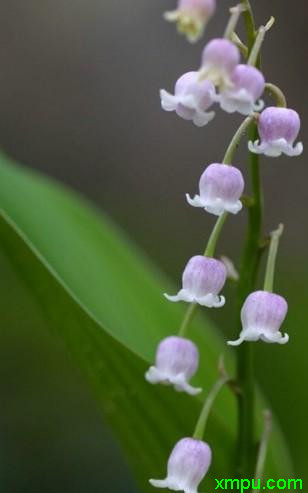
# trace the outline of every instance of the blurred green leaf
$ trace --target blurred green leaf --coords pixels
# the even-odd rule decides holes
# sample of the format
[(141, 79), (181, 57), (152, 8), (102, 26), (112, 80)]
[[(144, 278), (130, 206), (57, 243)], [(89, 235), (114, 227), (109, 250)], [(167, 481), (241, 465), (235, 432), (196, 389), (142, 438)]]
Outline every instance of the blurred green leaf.
[[(157, 343), (164, 336), (176, 332), (183, 314), (183, 307), (165, 302), (161, 292), (173, 289), (165, 278), (157, 272), (145, 257), (105, 218), (72, 192), (10, 162), (2, 156), (0, 164), (0, 205), (2, 210), (0, 226), (1, 247), (9, 265), (34, 298), (50, 329), (62, 338), (74, 360), (90, 380), (106, 417), (115, 431), (143, 490), (154, 491), (148, 484), (148, 477), (162, 477), (165, 472), (166, 459), (174, 443), (182, 436), (191, 434), (200, 409), (200, 396), (193, 398), (176, 393), (170, 389), (146, 384), (143, 374), (153, 359)], [(234, 455), (236, 420), (234, 396), (225, 388), (216, 403), (205, 438), (214, 449), (214, 463), (206, 482), (207, 489), (215, 484), (214, 477), (233, 477), (232, 463)], [(194, 382), (207, 390), (216, 378), (217, 357), (227, 348), (210, 322), (196, 318), (190, 336), (199, 344), (201, 355), (201, 367)], [(276, 425), (270, 451), (268, 474), (272, 478), (287, 477), (291, 470), (287, 447)], [(227, 352), (227, 364), (232, 370), (233, 360)]]

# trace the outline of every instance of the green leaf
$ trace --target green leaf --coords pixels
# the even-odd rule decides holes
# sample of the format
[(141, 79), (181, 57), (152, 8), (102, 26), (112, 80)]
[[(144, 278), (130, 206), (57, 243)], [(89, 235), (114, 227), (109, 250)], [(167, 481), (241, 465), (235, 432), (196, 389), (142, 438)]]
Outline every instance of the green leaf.
[[(176, 393), (172, 389), (146, 384), (144, 374), (154, 357), (156, 345), (161, 338), (177, 331), (185, 307), (168, 303), (162, 296), (163, 291), (174, 291), (167, 280), (159, 274), (139, 250), (101, 214), (74, 193), (10, 162), (2, 155), (0, 163), (0, 204), (1, 208), (0, 233), (1, 248), (8, 264), (35, 301), (37, 308), (44, 317), (45, 325), (63, 340), (75, 362), (89, 378), (105, 416), (115, 431), (143, 491), (154, 491), (147, 482), (150, 477), (163, 477), (168, 455), (176, 440), (192, 433), (204, 394), (194, 398)], [(228, 389), (224, 389), (215, 404), (205, 438), (214, 449), (214, 462), (205, 484), (207, 490), (215, 485), (214, 478), (234, 478), (233, 462), (236, 431), (236, 405), (234, 397)], [(203, 386), (206, 392), (216, 379), (218, 357), (222, 352), (226, 352), (227, 366), (232, 372), (233, 362), (224, 342), (209, 321), (203, 317), (196, 320), (189, 335), (200, 346), (201, 366), (193, 384)], [(286, 477), (291, 471), (288, 450), (276, 424), (268, 464), (268, 475), (273, 478)], [(20, 324), (25, 316), (32, 317), (30, 312), (20, 314)]]

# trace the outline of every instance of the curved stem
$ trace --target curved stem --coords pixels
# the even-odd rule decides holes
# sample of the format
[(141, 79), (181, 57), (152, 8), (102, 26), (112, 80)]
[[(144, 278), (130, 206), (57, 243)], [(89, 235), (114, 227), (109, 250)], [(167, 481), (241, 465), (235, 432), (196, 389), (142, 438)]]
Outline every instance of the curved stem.
[(204, 256), (211, 257), (213, 257), (216, 249), (217, 242), (221, 232), (223, 226), (227, 218), (228, 214), (227, 212), (224, 212), (217, 220), (210, 236), (205, 250), (204, 252)]
[(279, 241), (284, 229), (284, 227), (281, 223), (277, 229), (271, 233), (271, 238), (269, 251), (265, 275), (264, 286), (264, 291), (272, 292), (273, 288), (275, 268), (276, 259), (278, 251)]
[(250, 125), (256, 117), (255, 113), (252, 115), (247, 117), (242, 123), (234, 135), (228, 147), (222, 162), (224, 164), (231, 164), (232, 159), (235, 152), (239, 144), (241, 139), (244, 135)]
[(279, 87), (271, 83), (266, 83), (265, 86), (265, 90), (275, 97), (277, 106), (280, 107), (286, 108), (287, 106), (286, 98), (284, 94)]
[(242, 41), (239, 37), (236, 32), (232, 32), (230, 39), (239, 49), (245, 59), (247, 58), (248, 54), (248, 49), (247, 47)]
[(214, 402), (222, 387), (230, 380), (230, 376), (225, 375), (218, 379), (210, 391), (205, 401), (198, 420), (195, 429), (193, 436), (194, 439), (202, 440), (204, 436), (205, 429), (208, 419), (210, 413)]
[(178, 334), (179, 337), (183, 337), (185, 336), (190, 323), (192, 320), (197, 308), (197, 304), (195, 303), (190, 303), (190, 304), (187, 309), (180, 327)]

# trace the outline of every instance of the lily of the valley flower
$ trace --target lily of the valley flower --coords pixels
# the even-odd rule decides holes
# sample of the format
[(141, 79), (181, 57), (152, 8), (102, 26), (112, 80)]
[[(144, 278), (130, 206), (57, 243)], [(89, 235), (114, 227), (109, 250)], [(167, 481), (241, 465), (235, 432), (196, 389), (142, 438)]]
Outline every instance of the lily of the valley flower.
[(214, 13), (216, 6), (216, 0), (179, 0), (178, 5), (176, 10), (167, 12), (164, 14), (164, 18), (168, 21), (176, 23), (179, 32), (185, 35), (190, 42), (196, 42), (202, 36), (207, 23)]
[(174, 95), (163, 89), (160, 92), (161, 102), (162, 108), (166, 111), (175, 111), (177, 115), (186, 120), (192, 120), (195, 125), (201, 127), (207, 124), (214, 118), (215, 114), (213, 111), (207, 112), (208, 108), (212, 105), (216, 97), (214, 85), (209, 80), (199, 81), (199, 73), (193, 71), (184, 74), (176, 81)]
[(192, 387), (189, 383), (190, 378), (196, 373), (199, 363), (199, 352), (197, 346), (191, 341), (181, 337), (171, 336), (161, 341), (157, 349), (156, 355), (155, 366), (150, 367), (145, 376), (146, 380), (153, 384), (159, 383), (173, 385), (175, 390), (185, 392), (191, 395), (195, 395), (201, 392), (203, 389)]
[(173, 302), (182, 301), (197, 303), (203, 306), (210, 307), (222, 307), (225, 303), (225, 298), (218, 295), (225, 283), (227, 273), (224, 264), (220, 261), (213, 258), (198, 255), (191, 258), (185, 267), (182, 278), (182, 288), (175, 296), (165, 295), (168, 300)]
[(232, 87), (231, 75), (240, 60), (240, 53), (237, 47), (229, 40), (222, 38), (217, 38), (210, 41), (205, 47), (202, 54), (202, 61), (199, 76), (201, 80), (206, 79), (211, 81), (216, 86), (223, 90), (228, 87)]
[(229, 212), (235, 214), (239, 212), (242, 208), (242, 202), (239, 200), (244, 190), (244, 181), (241, 171), (234, 166), (216, 163), (213, 163), (207, 167), (201, 176), (199, 183), (199, 195), (195, 195), (193, 199), (186, 193), (186, 197), (189, 204), (195, 207), (200, 207), (213, 214), (219, 216), (225, 212)]
[(267, 107), (261, 114), (259, 119), (258, 128), (261, 141), (257, 140), (254, 142), (250, 141), (248, 145), (250, 151), (259, 154), (263, 154), (272, 157), (278, 157), (283, 153), (289, 156), (297, 156), (301, 154), (303, 150), (303, 145), (300, 141), (294, 146), (294, 142), (298, 135), (300, 128), (300, 119), (298, 114), (295, 110), (279, 107)]
[(211, 464), (212, 456), (211, 450), (208, 444), (200, 440), (196, 440), (191, 438), (183, 438), (174, 447), (169, 458), (167, 466), (167, 477), (163, 480), (159, 480), (151, 479), (150, 482), (154, 487), (165, 488), (176, 491), (183, 491), (186, 493), (198, 493), (198, 486), (205, 476)]
[(225, 88), (217, 98), (222, 109), (229, 113), (237, 112), (243, 115), (249, 115), (255, 111), (260, 111), (264, 105), (263, 101), (258, 101), (263, 93), (265, 85), (265, 81), (263, 75), (259, 70), (252, 66), (240, 64), (236, 66), (231, 75), (231, 86)]
[(286, 316), (288, 308), (287, 302), (282, 296), (265, 291), (257, 291), (250, 294), (247, 298), (241, 310), (242, 330), (238, 340), (234, 341), (228, 341), (229, 345), (237, 346), (246, 341), (254, 341), (261, 340), (265, 342), (284, 344), (288, 342), (289, 338), (288, 334), (283, 335), (279, 330)]

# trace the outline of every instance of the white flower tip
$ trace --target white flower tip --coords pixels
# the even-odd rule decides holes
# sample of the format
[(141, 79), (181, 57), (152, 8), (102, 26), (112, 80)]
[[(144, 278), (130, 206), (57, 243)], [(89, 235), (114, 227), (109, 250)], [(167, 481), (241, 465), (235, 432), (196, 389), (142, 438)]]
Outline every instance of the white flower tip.
[(171, 94), (164, 89), (161, 89), (160, 92), (161, 106), (163, 110), (168, 111), (174, 111), (176, 107), (177, 102), (175, 96)]
[(193, 206), (194, 207), (204, 207), (204, 206), (199, 195), (195, 195), (192, 199), (188, 193), (186, 193), (186, 199), (189, 205)]
[(215, 116), (215, 112), (214, 111), (208, 112), (197, 111), (196, 114), (193, 119), (193, 123), (198, 127), (202, 127), (209, 123), (211, 121), (212, 121)]
[(253, 153), (260, 154), (259, 145), (259, 140), (257, 140), (253, 142), (251, 141), (248, 142), (248, 147), (249, 151)]
[(289, 342), (289, 335), (286, 333), (285, 333), (278, 342), (280, 344), (285, 344)]
[(176, 22), (178, 20), (179, 14), (178, 10), (174, 10), (172, 11), (167, 11), (163, 13), (163, 19), (169, 22)]
[(152, 384), (154, 384), (158, 382), (159, 380), (157, 374), (157, 369), (153, 366), (151, 366), (147, 371), (144, 376), (145, 376), (146, 381), (147, 381)]
[(257, 101), (254, 105), (253, 109), (255, 112), (259, 112), (264, 109), (265, 104), (263, 100), (261, 99)]
[(167, 485), (167, 481), (165, 480), (160, 480), (150, 479), (149, 482), (152, 486), (159, 488), (165, 488), (169, 487)]
[(174, 302), (181, 301), (180, 297), (178, 296), (180, 295), (169, 295), (166, 293), (164, 293), (164, 297), (169, 301)]
[(232, 346), (238, 346), (244, 342), (244, 339), (240, 338), (234, 341), (227, 341), (227, 345)]
[(298, 155), (302, 154), (303, 150), (303, 144), (302, 142), (298, 142), (295, 146), (294, 148), (293, 146), (293, 152), (292, 156), (300, 156)]

